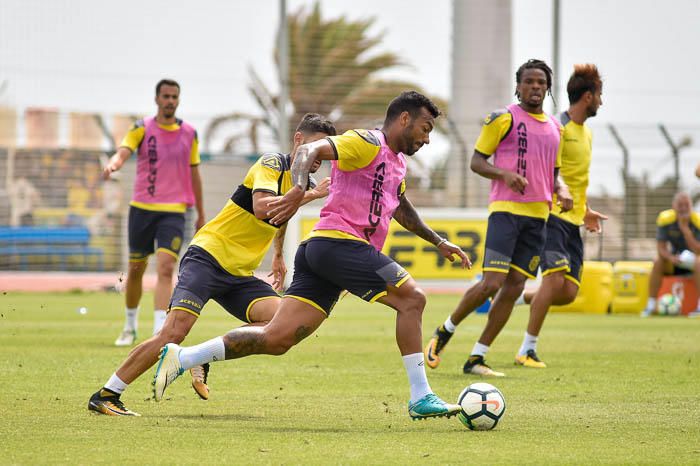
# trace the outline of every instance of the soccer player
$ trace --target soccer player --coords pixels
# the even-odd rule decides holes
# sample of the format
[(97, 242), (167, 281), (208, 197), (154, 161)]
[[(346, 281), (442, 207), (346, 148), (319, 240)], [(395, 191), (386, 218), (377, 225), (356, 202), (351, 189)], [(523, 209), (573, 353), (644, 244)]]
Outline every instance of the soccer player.
[[(207, 301), (214, 299), (232, 315), (245, 322), (259, 325), (269, 321), (277, 309), (279, 297), (271, 286), (253, 275), (274, 239), (275, 251), (273, 262), (274, 286), (282, 287), (286, 270), (282, 256), (282, 245), (286, 226), (284, 222), (270, 223), (267, 204), (290, 190), (293, 186), (290, 168), (300, 146), (337, 133), (333, 124), (318, 114), (306, 114), (294, 133), (291, 155), (272, 153), (264, 154), (250, 169), (245, 178), (220, 212), (197, 232), (181, 262), (177, 286), (173, 292), (166, 321), (160, 332), (132, 350), (128, 357), (100, 390), (91, 396), (87, 409), (109, 415), (138, 415), (124, 406), (120, 397), (129, 384), (151, 367), (157, 360), (160, 349), (169, 342), (182, 342), (194, 324)], [(192, 386), (201, 398), (207, 399), (209, 392), (206, 382), (208, 366), (192, 366)], [(307, 173), (301, 184), (304, 203), (328, 195), (328, 179), (312, 190), (306, 191), (312, 181)], [(320, 165), (320, 160), (311, 166), (310, 172), (315, 172)]]
[[(547, 92), (551, 94), (552, 72), (547, 64), (539, 60), (529, 60), (516, 71), (516, 94), (520, 102), (494, 112), (485, 119), (471, 162), (472, 171), (492, 180), (487, 231), (483, 264), (483, 279), (466, 292), (455, 310), (437, 330), (425, 349), (427, 364), (432, 368), (438, 367), (441, 353), (460, 322), (490, 297), (496, 295), (490, 309), (487, 324), (464, 366), (464, 373), (493, 376), (504, 376), (501, 372), (494, 371), (485, 363), (485, 355), (510, 316), (515, 300), (521, 294), (526, 280), (535, 277), (545, 239), (545, 227), (554, 193), (558, 194), (564, 210), (571, 209), (571, 196), (557, 178), (561, 157), (561, 127), (554, 118), (544, 113), (542, 108)], [(493, 165), (487, 162), (493, 154)]]
[(558, 118), (564, 129), (563, 136), (560, 175), (573, 197), (573, 209), (564, 213), (555, 202), (547, 222), (545, 247), (541, 264), (542, 284), (536, 291), (525, 291), (524, 302), (531, 303), (529, 322), (520, 348), (515, 359), (515, 364), (533, 368), (545, 368), (546, 364), (538, 358), (536, 348), (538, 337), (550, 306), (568, 304), (575, 299), (579, 289), (583, 265), (583, 244), (579, 228), (584, 225), (588, 231), (597, 233), (601, 231), (601, 221), (608, 218), (589, 207), (586, 192), (589, 182), (589, 171), (592, 147), (592, 133), (585, 123), (588, 118), (595, 116), (602, 103), (602, 81), (596, 66), (592, 64), (579, 64), (574, 66), (574, 71), (567, 84), (567, 91), (570, 104), (568, 110), (560, 114)]
[(153, 334), (157, 333), (165, 321), (166, 309), (172, 289), (172, 276), (182, 243), (185, 225), (185, 212), (188, 206), (195, 205), (198, 214), (195, 226), (198, 230), (205, 222), (202, 194), (202, 184), (198, 167), (200, 162), (197, 133), (192, 126), (176, 117), (176, 111), (179, 104), (180, 86), (175, 80), (163, 79), (157, 83), (155, 101), (158, 111), (156, 116), (137, 121), (128, 131), (116, 153), (110, 158), (103, 171), (103, 178), (108, 179), (112, 173), (120, 169), (133, 152), (137, 152), (137, 168), (133, 194), (129, 210), (128, 235), (130, 255), (126, 283), (126, 317), (123, 330), (115, 342), (115, 346), (131, 346), (136, 340), (139, 306), (142, 294), (142, 282), (149, 255), (154, 254), (154, 242), (157, 268), (157, 279), (154, 295), (154, 311)]
[[(671, 209), (662, 211), (657, 218), (657, 255), (649, 279), (649, 296), (647, 304), (641, 316), (646, 317), (652, 314), (656, 309), (656, 298), (664, 275), (693, 275), (696, 285), (700, 291), (700, 214), (693, 211), (690, 196), (684, 192), (679, 192), (674, 197)], [(700, 310), (700, 301), (697, 306)]]
[(419, 92), (403, 92), (389, 104), (382, 130), (351, 130), (340, 136), (330, 137), (301, 147), (291, 171), (296, 185), (280, 200), (270, 203), (271, 222), (276, 224), (284, 221), (296, 211), (303, 194), (304, 179), (315, 160), (332, 160), (330, 195), (321, 211), (319, 222), (297, 250), (293, 280), (274, 317), (266, 326), (240, 328), (196, 346), (184, 348), (173, 344), (164, 346), (156, 371), (154, 390), (156, 400), (162, 399), (165, 388), (188, 368), (208, 362), (239, 358), (255, 354), (281, 355), (313, 333), (330, 314), (343, 289), (369, 302), (378, 301), (396, 310), (396, 339), (408, 375), (410, 387), (409, 416), (414, 419), (456, 415), (460, 410), (459, 405), (447, 404), (434, 394), (427, 381), (421, 349), (421, 320), (426, 301), (425, 295), (406, 271), (392, 259), (381, 253), (392, 217), (400, 224), (435, 246), (443, 256), (454, 262), (454, 255), (459, 255), (463, 267), (470, 266), (469, 260), (461, 249), (438, 235), (424, 223), (404, 193), (407, 156), (411, 156), (427, 143), (439, 111), (433, 102)]

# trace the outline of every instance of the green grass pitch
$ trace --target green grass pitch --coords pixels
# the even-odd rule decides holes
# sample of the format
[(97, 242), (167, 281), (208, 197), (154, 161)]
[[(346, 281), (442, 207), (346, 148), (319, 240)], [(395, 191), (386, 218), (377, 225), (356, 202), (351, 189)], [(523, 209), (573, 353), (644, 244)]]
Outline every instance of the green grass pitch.
[[(170, 387), (162, 404), (150, 400), (151, 371), (133, 384), (122, 397), (126, 405), (144, 416), (140, 418), (115, 418), (90, 414), (86, 409), (89, 396), (103, 384), (129, 351), (111, 346), (122, 325), (122, 296), (106, 293), (62, 294), (0, 294), (0, 414), (0, 464), (213, 464), (696, 464), (700, 463), (700, 319), (551, 314), (546, 324), (538, 351), (550, 367), (540, 370), (513, 367), (513, 358), (524, 331), (527, 309), (518, 307), (487, 359), (494, 368), (507, 372), (507, 378), (486, 380), (502, 390), (508, 406), (504, 417), (494, 432), (469, 432), (455, 418), (412, 422), (407, 415), (408, 383), (394, 339), (394, 312), (380, 304), (368, 305), (353, 297), (345, 297), (319, 331), (283, 357), (264, 356), (213, 364), (210, 377), (211, 399), (205, 402), (195, 397), (187, 375)], [(461, 367), (486, 318), (475, 314), (466, 319), (448, 347), (440, 369), (427, 373), (433, 389), (441, 396), (452, 401), (466, 385), (483, 379), (462, 375)], [(240, 324), (217, 306), (209, 304), (187, 341), (196, 344)], [(458, 296), (430, 296), (424, 319), (424, 341), (457, 302)], [(141, 312), (141, 340), (151, 325), (150, 312)], [(151, 296), (144, 296), (144, 307), (150, 310)], [(87, 315), (77, 312), (87, 306)]]

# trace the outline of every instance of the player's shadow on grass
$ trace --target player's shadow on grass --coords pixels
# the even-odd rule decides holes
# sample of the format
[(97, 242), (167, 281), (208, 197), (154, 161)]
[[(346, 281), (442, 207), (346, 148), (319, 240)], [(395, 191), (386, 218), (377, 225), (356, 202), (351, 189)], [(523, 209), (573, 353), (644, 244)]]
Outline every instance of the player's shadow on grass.
[[(246, 431), (256, 431), (262, 433), (308, 433), (313, 434), (317, 433), (324, 434), (357, 432), (357, 428), (352, 426), (346, 428), (334, 427), (312, 427), (300, 425), (278, 426), (265, 426), (264, 421), (270, 417), (239, 414), (178, 414), (166, 415), (148, 415), (152, 417), (162, 419), (170, 419), (207, 422), (216, 421), (245, 422), (255, 422), (255, 424), (246, 426)], [(414, 423), (407, 419), (404, 421), (398, 419), (394, 422), (377, 424), (373, 427), (363, 429), (365, 433), (373, 432), (380, 433), (408, 433), (416, 431), (415, 427), (422, 425), (422, 421)], [(431, 423), (430, 428), (430, 433), (447, 433), (454, 432), (455, 428), (446, 425), (442, 428), (436, 428), (437, 426)], [(431, 422), (440, 420), (427, 420)]]
[(246, 414), (227, 414), (217, 413), (215, 414), (163, 414), (149, 415), (149, 417), (164, 419), (170, 418), (171, 419), (199, 421), (211, 421), (215, 420), (222, 421), (237, 421), (241, 422), (248, 421), (254, 421), (258, 422), (264, 420), (265, 416), (258, 416)]
[[(523, 370), (526, 373), (536, 373), (531, 369), (514, 366), (511, 368), (501, 369), (508, 372), (506, 377), (493, 377), (483, 376), (464, 374), (462, 370), (460, 369), (456, 371), (428, 372), (429, 379), (430, 381), (437, 380), (452, 381), (459, 380), (467, 384), (484, 382), (494, 385), (500, 381), (518, 379)], [(543, 371), (539, 370), (538, 373)]]
[[(246, 430), (258, 431), (262, 433), (276, 432), (277, 433), (358, 433), (357, 427), (348, 426), (347, 428), (330, 427), (328, 428), (299, 426), (279, 427), (260, 427), (249, 428)], [(362, 429), (363, 433), (415, 433), (417, 429), (411, 428), (411, 420), (406, 420), (407, 425), (399, 424), (404, 421), (399, 421), (392, 423), (390, 428), (386, 425), (382, 424), (375, 427), (366, 427)], [(456, 431), (453, 427), (439, 428), (431, 426), (430, 430), (431, 434), (440, 433), (448, 433)]]

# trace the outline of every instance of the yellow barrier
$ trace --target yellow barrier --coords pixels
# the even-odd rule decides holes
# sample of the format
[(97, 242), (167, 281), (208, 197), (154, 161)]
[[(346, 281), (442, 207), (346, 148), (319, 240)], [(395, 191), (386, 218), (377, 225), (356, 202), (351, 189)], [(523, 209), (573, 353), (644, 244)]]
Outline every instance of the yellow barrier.
[(632, 313), (636, 314), (642, 311), (645, 307), (648, 296), (649, 276), (654, 263), (650, 261), (619, 261), (614, 264), (613, 271), (613, 288), (614, 296), (612, 301), (611, 310), (614, 313)]
[(609, 262), (585, 261), (584, 263), (580, 289), (577, 298), (570, 304), (562, 306), (552, 306), (550, 311), (559, 312), (578, 312), (587, 313), (604, 314), (608, 312), (612, 301), (613, 266)]
[[(422, 216), (424, 221), (441, 236), (458, 245), (466, 252), (472, 261), (473, 267), (469, 270), (463, 270), (458, 262), (452, 263), (440, 255), (436, 248), (414, 234), (409, 232), (392, 220), (388, 236), (382, 252), (389, 256), (405, 268), (414, 278), (423, 279), (450, 279), (467, 280), (474, 279), (481, 271), (487, 225), (486, 215), (469, 218), (444, 218), (444, 214), (431, 216), (429, 209), (427, 213)], [(301, 219), (301, 240), (310, 232), (319, 218), (308, 216)]]

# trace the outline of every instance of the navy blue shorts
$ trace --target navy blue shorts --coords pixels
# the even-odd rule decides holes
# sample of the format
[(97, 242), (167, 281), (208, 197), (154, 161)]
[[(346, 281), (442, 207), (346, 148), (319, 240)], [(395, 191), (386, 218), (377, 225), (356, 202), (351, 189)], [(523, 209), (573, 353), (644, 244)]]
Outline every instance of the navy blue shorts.
[(128, 223), (129, 259), (133, 261), (142, 261), (147, 259), (149, 255), (154, 253), (156, 243), (158, 249), (168, 253), (177, 258), (182, 244), (185, 226), (185, 215), (181, 213), (151, 211), (130, 206)]
[(579, 286), (583, 269), (583, 242), (580, 233), (580, 227), (553, 215), (550, 215), (546, 228), (546, 239), (541, 268), (543, 276), (560, 271), (566, 271), (566, 277)]
[(664, 268), (663, 273), (664, 276), (689, 276), (695, 272), (686, 268), (679, 267), (667, 261)]
[(399, 286), (411, 277), (406, 270), (390, 258), (378, 251), (371, 245), (358, 241), (315, 237), (301, 244), (296, 252), (293, 282), (286, 292), (284, 297), (293, 297), (313, 306), (328, 316), (344, 289), (368, 302), (373, 302), (387, 294), (387, 285)]
[(242, 321), (250, 323), (249, 313), (253, 304), (264, 299), (280, 297), (269, 284), (253, 276), (240, 277), (232, 275), (222, 268), (214, 258), (202, 248), (191, 245), (181, 259), (177, 284), (171, 298), (169, 310), (182, 310), (198, 316), (206, 303), (211, 299), (215, 300), (230, 314)]
[(507, 212), (494, 212), (489, 215), (485, 246), (483, 266), (483, 271), (493, 271), (507, 273), (512, 268), (530, 278), (535, 278), (540, 261), (546, 237), (546, 224), (544, 219), (512, 214)]

